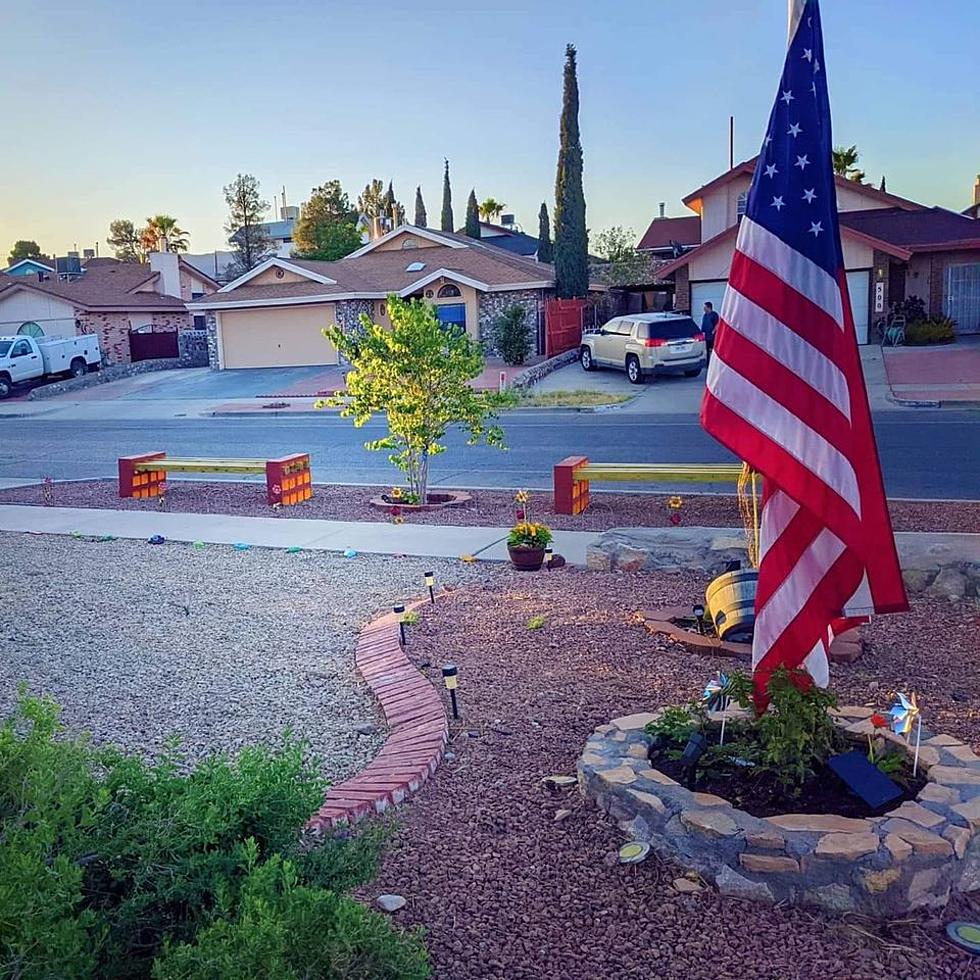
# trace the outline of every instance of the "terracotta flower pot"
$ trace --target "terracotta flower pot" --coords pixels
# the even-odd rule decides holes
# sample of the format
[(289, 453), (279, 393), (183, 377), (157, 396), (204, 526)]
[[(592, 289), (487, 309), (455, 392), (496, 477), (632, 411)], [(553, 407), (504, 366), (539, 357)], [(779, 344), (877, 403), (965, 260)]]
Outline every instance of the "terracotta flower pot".
[(513, 565), (516, 569), (524, 571), (535, 571), (540, 570), (543, 564), (546, 549), (520, 545), (516, 546), (508, 545), (508, 552)]

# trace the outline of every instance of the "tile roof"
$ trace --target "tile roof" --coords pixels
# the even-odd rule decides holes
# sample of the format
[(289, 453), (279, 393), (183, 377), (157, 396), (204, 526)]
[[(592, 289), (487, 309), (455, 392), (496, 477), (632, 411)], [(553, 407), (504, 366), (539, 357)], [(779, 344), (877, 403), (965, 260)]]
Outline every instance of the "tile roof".
[(91, 258), (83, 263), (84, 274), (78, 280), (64, 281), (51, 277), (42, 281), (35, 277), (3, 277), (0, 291), (17, 286), (62, 298), (87, 309), (110, 308), (114, 309), (145, 308), (177, 308), (185, 306), (180, 298), (148, 290), (139, 292), (134, 291), (155, 281), (158, 275), (148, 264), (124, 262), (110, 258)]
[(842, 225), (869, 236), (913, 251), (938, 248), (954, 250), (958, 244), (965, 243), (973, 247), (980, 243), (980, 225), (976, 220), (939, 207), (914, 211), (897, 208), (890, 208), (840, 212), (839, 218)]
[(657, 218), (653, 220), (637, 246), (639, 250), (670, 248), (674, 242), (687, 246), (699, 245), (701, 238), (701, 218), (697, 215), (689, 216)]

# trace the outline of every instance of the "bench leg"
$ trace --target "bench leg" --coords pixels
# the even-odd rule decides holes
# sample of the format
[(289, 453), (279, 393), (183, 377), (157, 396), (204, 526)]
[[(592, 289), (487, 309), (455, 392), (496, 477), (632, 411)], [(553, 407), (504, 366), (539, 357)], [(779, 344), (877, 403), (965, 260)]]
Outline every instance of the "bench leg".
[(157, 459), (163, 460), (167, 455), (163, 452), (157, 452), (118, 458), (119, 498), (145, 498), (158, 496), (160, 492), (160, 484), (164, 482), (166, 474), (165, 470), (136, 472), (135, 464)]
[(576, 515), (585, 511), (589, 504), (589, 484), (587, 480), (576, 480), (575, 471), (588, 463), (588, 458), (583, 456), (569, 456), (554, 466), (554, 511), (560, 514)]
[(294, 505), (312, 498), (312, 480), (309, 454), (295, 454), (266, 462), (267, 500), (270, 505)]

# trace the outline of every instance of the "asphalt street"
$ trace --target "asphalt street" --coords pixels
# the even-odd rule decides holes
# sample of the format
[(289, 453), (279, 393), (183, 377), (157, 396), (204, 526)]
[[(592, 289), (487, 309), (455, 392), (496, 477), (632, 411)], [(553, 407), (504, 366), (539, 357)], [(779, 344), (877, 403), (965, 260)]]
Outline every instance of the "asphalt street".
[[(174, 455), (266, 457), (301, 451), (311, 452), (315, 480), (355, 483), (392, 483), (399, 475), (383, 453), (367, 452), (362, 443), (383, 433), (383, 422), (355, 430), (349, 420), (326, 414), (319, 417), (73, 421), (38, 418), (0, 418), (0, 478), (87, 478), (115, 476), (118, 456), (159, 449)], [(727, 462), (733, 458), (702, 430), (693, 415), (549, 412), (512, 414), (503, 418), (508, 451), (466, 446), (462, 433), (450, 433), (447, 451), (432, 462), (432, 482), (460, 487), (475, 486), (550, 488), (553, 464), (568, 455), (583, 454), (596, 461), (675, 462)], [(980, 416), (976, 412), (945, 410), (880, 414), (875, 421), (887, 492), (893, 497), (980, 498)]]

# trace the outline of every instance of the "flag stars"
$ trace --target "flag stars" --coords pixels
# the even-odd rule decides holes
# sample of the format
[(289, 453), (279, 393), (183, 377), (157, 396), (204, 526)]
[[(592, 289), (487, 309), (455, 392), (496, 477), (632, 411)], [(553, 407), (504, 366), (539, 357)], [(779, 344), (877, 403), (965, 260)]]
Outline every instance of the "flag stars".
[(765, 171), (766, 177), (772, 178), (779, 172), (775, 164), (771, 164), (766, 166)]
[(821, 68), (819, 60), (815, 59), (813, 63), (813, 69), (814, 73), (820, 72)]
[(815, 97), (817, 94), (817, 88), (815, 82), (811, 84), (811, 91)]
[(812, 188), (804, 191), (803, 198), (807, 203), (812, 203), (816, 197), (815, 188)]
[(785, 203), (782, 196), (777, 196), (773, 198), (771, 206), (776, 208), (778, 213), (781, 209), (781, 208), (785, 206)]
[(802, 128), (796, 123), (793, 123), (788, 130), (787, 135), (791, 135), (795, 138), (802, 132)]
[(819, 222), (811, 222), (809, 233), (813, 234), (816, 239), (823, 230), (822, 226), (822, 222), (818, 221)]
[(802, 56), (804, 60), (810, 61), (812, 62), (813, 55), (812, 54), (812, 49), (804, 49), (804, 52)]
[(808, 159), (808, 155), (805, 154), (801, 156), (797, 156), (796, 163), (793, 165), (800, 167), (801, 171), (805, 170), (806, 166), (808, 166), (810, 162)]
[(772, 137), (767, 135), (764, 140), (764, 146), (767, 147), (771, 144), (772, 140)]
[(781, 97), (781, 101), (784, 101), (787, 105), (794, 100), (794, 97), (791, 90), (787, 90), (782, 93)]

